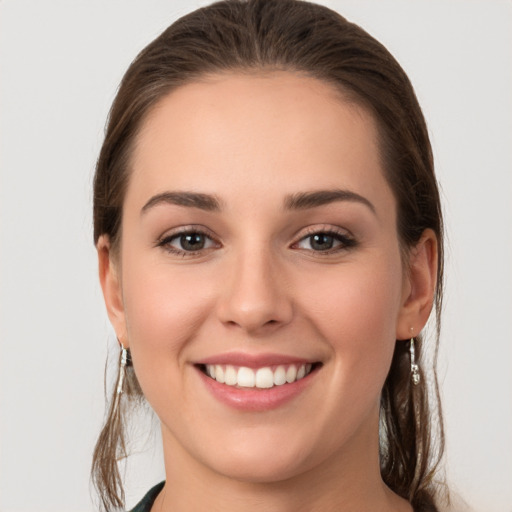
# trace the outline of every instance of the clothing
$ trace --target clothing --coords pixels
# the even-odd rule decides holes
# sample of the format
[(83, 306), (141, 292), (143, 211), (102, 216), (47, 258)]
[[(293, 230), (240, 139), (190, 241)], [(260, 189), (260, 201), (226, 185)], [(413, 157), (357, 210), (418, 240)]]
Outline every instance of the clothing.
[[(158, 495), (164, 486), (165, 482), (161, 482), (148, 491), (148, 492), (144, 497), (130, 512), (150, 512), (152, 506)], [(420, 509), (416, 508), (415, 512), (437, 512), (437, 508), (427, 506)]]
[(147, 493), (144, 497), (130, 512), (150, 512), (152, 506), (158, 495), (164, 486), (165, 481), (156, 485), (151, 489)]

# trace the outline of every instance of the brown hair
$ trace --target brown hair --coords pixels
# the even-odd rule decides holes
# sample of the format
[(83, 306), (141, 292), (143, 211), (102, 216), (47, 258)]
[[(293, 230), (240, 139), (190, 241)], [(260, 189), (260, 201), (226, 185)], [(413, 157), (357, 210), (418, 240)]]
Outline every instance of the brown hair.
[[(402, 68), (383, 46), (359, 27), (328, 8), (300, 0), (225, 0), (195, 11), (176, 21), (138, 55), (125, 74), (110, 112), (105, 138), (97, 164), (94, 186), (94, 242), (106, 233), (115, 249), (119, 239), (123, 200), (129, 178), (130, 154), (142, 122), (158, 101), (175, 88), (198, 79), (208, 73), (235, 71), (287, 70), (301, 72), (329, 83), (369, 110), (378, 123), (382, 156), (386, 176), (397, 201), (399, 237), (404, 254), (417, 243), (425, 229), (431, 228), (438, 237), (438, 276), (435, 303), (437, 318), (434, 351), (428, 376), (423, 373), (420, 386), (411, 385), (408, 343), (397, 341), (391, 368), (382, 392), (380, 433), (381, 443), (381, 472), (383, 480), (394, 492), (410, 501), (415, 508), (434, 507), (437, 491), (433, 478), (443, 451), (444, 440), (435, 367), (439, 334), (443, 268), (443, 230), (439, 194), (434, 173), (432, 153), (425, 121), (411, 84)], [(123, 506), (124, 494), (116, 460), (126, 455), (120, 396), (114, 393), (105, 424), (94, 453), (93, 477), (105, 510)], [(128, 399), (141, 393), (131, 368), (127, 377)], [(421, 365), (426, 363), (422, 357), (423, 342), (420, 336), (416, 339), (416, 351)]]

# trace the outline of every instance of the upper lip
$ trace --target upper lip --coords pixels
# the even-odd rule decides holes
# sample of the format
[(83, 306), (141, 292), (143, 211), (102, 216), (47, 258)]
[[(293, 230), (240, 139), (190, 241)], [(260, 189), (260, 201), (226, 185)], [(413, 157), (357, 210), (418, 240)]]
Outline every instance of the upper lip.
[(252, 354), (237, 352), (228, 353), (215, 355), (196, 361), (195, 364), (200, 365), (224, 365), (241, 366), (251, 368), (257, 368), (280, 365), (293, 364), (305, 364), (318, 362), (318, 360), (274, 353)]

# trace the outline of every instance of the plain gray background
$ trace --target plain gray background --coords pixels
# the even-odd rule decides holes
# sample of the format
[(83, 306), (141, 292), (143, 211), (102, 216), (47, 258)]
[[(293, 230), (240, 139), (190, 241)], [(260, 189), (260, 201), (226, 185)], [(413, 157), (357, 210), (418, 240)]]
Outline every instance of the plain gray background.
[[(136, 53), (176, 18), (206, 2), (181, 0), (0, 0), (0, 273), (0, 512), (83, 512), (95, 509), (90, 497), (88, 473), (92, 451), (103, 416), (103, 370), (108, 351), (115, 357), (115, 342), (105, 314), (97, 278), (91, 226), (91, 182), (106, 115), (121, 76)], [(446, 418), (448, 482), (479, 512), (512, 512), (512, 347), (510, 329), (512, 306), (512, 2), (495, 0), (396, 0), (354, 1), (334, 0), (323, 2), (359, 24), (384, 43), (403, 65), (415, 86), (429, 124), (443, 194), (448, 237), (446, 300), (439, 369)], [(132, 504), (163, 475), (157, 440), (128, 465), (128, 505)]]

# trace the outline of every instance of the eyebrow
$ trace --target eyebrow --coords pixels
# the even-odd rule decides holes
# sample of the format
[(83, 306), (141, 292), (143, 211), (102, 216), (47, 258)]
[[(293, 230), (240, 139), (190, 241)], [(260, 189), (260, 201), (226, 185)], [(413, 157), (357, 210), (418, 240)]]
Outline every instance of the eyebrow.
[(187, 192), (164, 192), (151, 197), (141, 209), (141, 215), (150, 209), (160, 204), (171, 204), (181, 206), (197, 208), (207, 211), (220, 211), (220, 201), (215, 196), (203, 193)]
[(300, 210), (312, 208), (340, 201), (345, 201), (361, 203), (366, 206), (375, 214), (376, 210), (373, 204), (366, 198), (350, 190), (333, 189), (331, 190), (323, 190), (308, 192), (303, 192), (290, 195), (285, 199), (285, 208), (292, 210)]
[[(284, 206), (286, 210), (303, 210), (321, 206), (340, 201), (345, 201), (361, 203), (366, 206), (375, 214), (376, 212), (374, 205), (366, 198), (350, 190), (334, 189), (329, 190), (322, 190), (307, 192), (301, 192), (289, 195), (285, 197)], [(221, 210), (221, 202), (216, 196), (204, 193), (188, 192), (166, 192), (158, 194), (150, 198), (141, 209), (141, 214), (160, 204), (170, 204), (201, 209), (207, 211), (213, 211), (217, 212)]]

